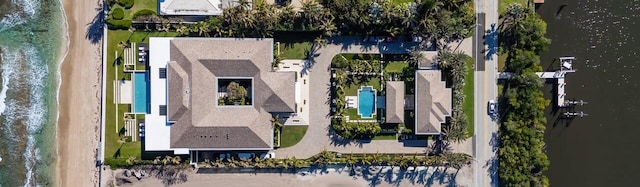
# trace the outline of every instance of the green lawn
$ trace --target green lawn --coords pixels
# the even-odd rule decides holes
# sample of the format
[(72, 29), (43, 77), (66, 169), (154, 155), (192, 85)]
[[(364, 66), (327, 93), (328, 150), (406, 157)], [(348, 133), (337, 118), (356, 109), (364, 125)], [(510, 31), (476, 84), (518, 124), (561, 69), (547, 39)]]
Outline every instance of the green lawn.
[(296, 144), (302, 139), (305, 134), (307, 130), (308, 126), (284, 126), (282, 129), (281, 138), (281, 142), (280, 146), (281, 148), (288, 147), (292, 146)]
[(381, 81), (379, 76), (368, 76), (368, 80), (363, 80), (362, 77), (358, 76), (351, 76), (353, 80), (354, 81), (350, 84), (345, 86), (345, 87), (344, 91), (346, 96), (357, 96), (357, 90), (361, 88), (361, 86), (371, 86), (379, 92), (381, 88)]
[(125, 15), (123, 19), (124, 20), (131, 20), (134, 14), (139, 11), (145, 9), (151, 10), (155, 12), (157, 12), (157, 0), (136, 0), (134, 4), (134, 6), (129, 9), (125, 9), (125, 8), (117, 4), (113, 5), (110, 10), (112, 11), (117, 8), (122, 8), (124, 11)]
[(304, 42), (286, 43), (282, 43), (281, 41), (280, 46), (280, 54), (283, 60), (284, 59), (307, 59), (308, 57), (308, 52), (310, 51), (313, 44), (312, 42)]
[(374, 114), (372, 118), (361, 118), (359, 114), (357, 112), (357, 108), (346, 108), (348, 109), (344, 109), (344, 115), (349, 117), (350, 120), (374, 120), (378, 119), (378, 113), (379, 115), (382, 111), (383, 113), (382, 109), (376, 109), (376, 114)]
[(157, 2), (158, 4), (157, 0), (136, 0), (134, 5), (130, 10), (131, 17), (132, 15), (141, 10), (146, 9), (151, 10), (157, 13), (158, 6)]
[(499, 55), (498, 58), (498, 69), (499, 71), (503, 71), (505, 67), (506, 59), (508, 58), (508, 54), (506, 53), (500, 53), (502, 54), (497, 54)]
[(526, 6), (528, 0), (499, 0), (499, 10), (498, 10), (500, 15), (505, 12), (508, 6), (513, 3), (518, 3), (523, 5)]
[[(107, 33), (108, 37), (107, 46), (107, 79), (105, 83), (106, 85), (106, 103), (105, 150), (105, 163), (109, 164), (116, 163), (124, 163), (128, 156), (134, 156), (138, 158), (141, 158), (142, 149), (141, 142), (128, 142), (121, 145), (118, 142), (119, 136), (117, 132), (122, 127), (124, 122), (123, 116), (125, 112), (129, 112), (131, 106), (128, 104), (122, 104), (118, 105), (118, 111), (116, 111), (116, 105), (114, 104), (113, 85), (113, 81), (117, 79), (121, 79), (125, 77), (122, 66), (115, 64), (115, 51), (118, 51), (118, 55), (123, 55), (123, 50), (119, 48), (117, 44), (121, 41), (140, 42), (148, 43), (148, 37), (157, 36), (165, 36), (170, 37), (177, 36), (177, 33), (169, 32), (170, 33), (160, 32), (138, 32), (132, 33), (128, 31), (115, 31), (109, 30)], [(115, 77), (115, 71), (118, 71), (118, 77)], [(118, 120), (118, 130), (116, 127), (116, 120)]]
[(467, 73), (465, 77), (465, 84), (463, 88), (463, 92), (465, 96), (465, 98), (463, 104), (463, 110), (467, 117), (467, 127), (468, 137), (473, 136), (474, 132), (474, 72), (472, 67), (473, 63), (473, 58), (469, 57), (468, 56), (466, 63), (467, 69)]
[(402, 73), (404, 68), (407, 68), (409, 65), (409, 63), (405, 62), (388, 62), (390, 63), (386, 63), (384, 70), (385, 72), (394, 73)]

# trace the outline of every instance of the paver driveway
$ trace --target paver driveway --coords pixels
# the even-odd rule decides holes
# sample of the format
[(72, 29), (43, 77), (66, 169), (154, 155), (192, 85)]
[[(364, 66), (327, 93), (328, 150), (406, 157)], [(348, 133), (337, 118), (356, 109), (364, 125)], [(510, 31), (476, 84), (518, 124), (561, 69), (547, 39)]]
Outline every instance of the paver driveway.
[[(401, 142), (393, 140), (373, 140), (369, 141), (349, 140), (345, 140), (336, 135), (330, 125), (330, 120), (329, 115), (330, 107), (329, 103), (330, 97), (330, 64), (333, 57), (340, 53), (387, 54), (392, 54), (407, 53), (415, 44), (397, 42), (391, 43), (363, 43), (359, 37), (333, 37), (329, 39), (329, 44), (314, 51), (306, 70), (309, 74), (310, 114), (309, 128), (301, 141), (292, 147), (276, 149), (274, 151), (279, 158), (293, 157), (300, 158), (308, 158), (318, 153), (324, 149), (331, 151), (346, 153), (415, 153), (423, 153), (427, 144), (426, 140), (414, 140)], [(451, 147), (454, 152), (458, 152), (471, 153), (471, 147), (469, 142), (464, 142), (460, 144), (452, 144)]]

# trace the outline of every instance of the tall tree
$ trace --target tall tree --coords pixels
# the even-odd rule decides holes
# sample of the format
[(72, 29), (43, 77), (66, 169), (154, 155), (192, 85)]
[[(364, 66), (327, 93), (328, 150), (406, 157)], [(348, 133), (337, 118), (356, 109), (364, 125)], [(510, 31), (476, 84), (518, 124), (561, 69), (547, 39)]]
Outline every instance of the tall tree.
[(247, 92), (245, 88), (236, 82), (234, 81), (233, 81), (229, 83), (227, 87), (227, 96), (230, 101), (235, 102), (239, 101), (247, 97)]

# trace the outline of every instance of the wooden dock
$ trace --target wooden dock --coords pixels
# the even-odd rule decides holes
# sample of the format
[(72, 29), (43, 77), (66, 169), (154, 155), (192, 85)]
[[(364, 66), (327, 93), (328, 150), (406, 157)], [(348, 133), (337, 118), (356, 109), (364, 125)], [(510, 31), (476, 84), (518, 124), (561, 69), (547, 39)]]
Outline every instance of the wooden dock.
[[(566, 97), (565, 88), (566, 84), (565, 77), (567, 73), (573, 73), (577, 71), (572, 68), (572, 63), (575, 57), (561, 57), (560, 59), (561, 65), (560, 70), (552, 72), (535, 72), (539, 77), (545, 79), (555, 79), (557, 80), (556, 84), (557, 88), (556, 98), (557, 96), (557, 103), (556, 101), (558, 107), (564, 107), (568, 104), (565, 101), (565, 95)], [(515, 73), (509, 72), (498, 72), (498, 79), (509, 79), (513, 77)]]

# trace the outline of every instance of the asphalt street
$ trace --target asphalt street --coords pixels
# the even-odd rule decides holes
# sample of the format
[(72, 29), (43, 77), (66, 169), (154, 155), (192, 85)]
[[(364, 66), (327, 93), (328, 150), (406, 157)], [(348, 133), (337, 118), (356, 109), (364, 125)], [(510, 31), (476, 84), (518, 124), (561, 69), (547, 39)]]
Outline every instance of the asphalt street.
[(488, 112), (487, 108), (489, 100), (497, 100), (497, 62), (497, 31), (496, 33), (498, 18), (498, 0), (475, 0), (475, 8), (477, 19), (476, 31), (474, 37), (474, 56), (475, 60), (474, 69), (474, 132), (474, 156), (475, 160), (474, 171), (474, 186), (498, 186), (497, 140), (497, 122), (492, 120)]

